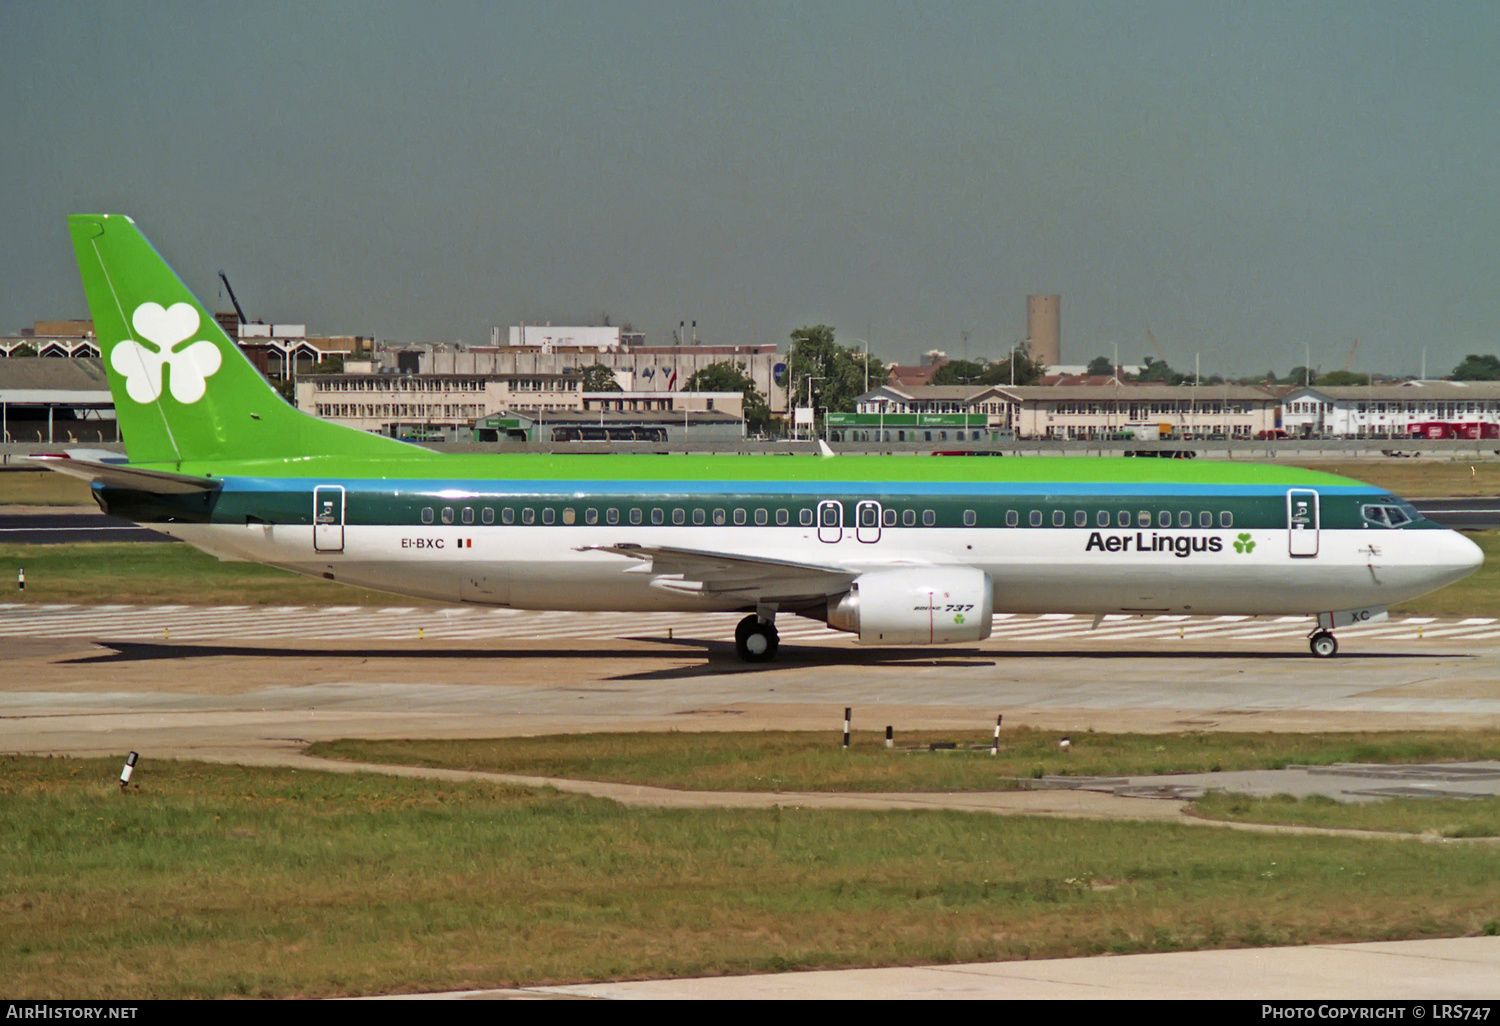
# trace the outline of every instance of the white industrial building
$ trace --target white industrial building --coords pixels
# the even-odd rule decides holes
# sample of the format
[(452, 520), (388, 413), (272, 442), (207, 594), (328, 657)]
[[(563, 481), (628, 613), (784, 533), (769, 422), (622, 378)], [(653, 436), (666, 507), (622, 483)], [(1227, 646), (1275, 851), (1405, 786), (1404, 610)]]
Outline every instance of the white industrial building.
[(1399, 383), (1341, 387), (1305, 386), (1294, 388), (1282, 398), (1282, 428), (1295, 437), (1400, 438), (1418, 435), (1425, 437), (1497, 437), (1500, 433), (1500, 382), (1417, 381)]

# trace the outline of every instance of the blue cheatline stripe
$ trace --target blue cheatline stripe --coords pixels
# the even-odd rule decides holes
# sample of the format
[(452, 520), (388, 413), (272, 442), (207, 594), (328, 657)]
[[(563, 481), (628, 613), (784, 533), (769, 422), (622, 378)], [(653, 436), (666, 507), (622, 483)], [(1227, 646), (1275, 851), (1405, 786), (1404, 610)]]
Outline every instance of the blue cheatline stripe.
[(481, 480), (419, 479), (255, 478), (226, 477), (225, 491), (250, 492), (309, 493), (319, 486), (338, 485), (350, 491), (417, 495), (458, 500), (500, 495), (548, 495), (637, 497), (647, 495), (791, 495), (824, 496), (840, 494), (1033, 497), (1052, 496), (1260, 497), (1285, 495), (1289, 490), (1314, 491), (1327, 495), (1390, 495), (1389, 490), (1357, 485), (1306, 485), (1031, 482), (910, 482), (850, 481), (806, 482), (684, 480), (680, 481), (642, 480), (637, 481), (485, 479)]

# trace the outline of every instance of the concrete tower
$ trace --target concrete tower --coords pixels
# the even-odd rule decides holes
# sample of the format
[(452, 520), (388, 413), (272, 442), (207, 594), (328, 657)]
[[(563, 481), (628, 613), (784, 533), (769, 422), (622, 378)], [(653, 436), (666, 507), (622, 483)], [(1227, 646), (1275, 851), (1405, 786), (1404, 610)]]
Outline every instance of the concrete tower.
[(1033, 361), (1045, 366), (1061, 364), (1060, 343), (1060, 295), (1028, 295), (1027, 300), (1027, 337), (1030, 343), (1030, 356)]

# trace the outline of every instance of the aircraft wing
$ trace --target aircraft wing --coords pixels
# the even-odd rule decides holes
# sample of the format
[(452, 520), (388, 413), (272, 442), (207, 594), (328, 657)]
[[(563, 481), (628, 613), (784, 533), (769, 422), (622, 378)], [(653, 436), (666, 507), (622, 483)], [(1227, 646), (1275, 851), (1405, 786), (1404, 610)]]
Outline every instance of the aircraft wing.
[(643, 561), (642, 571), (653, 575), (653, 586), (673, 591), (700, 593), (706, 596), (738, 596), (749, 602), (779, 601), (789, 603), (820, 599), (845, 592), (860, 572), (843, 568), (768, 558), (671, 547), (623, 543), (615, 545), (587, 547), (594, 550), (615, 553)]
[(71, 455), (40, 455), (27, 458), (32, 462), (56, 472), (106, 486), (162, 495), (183, 495), (215, 491), (222, 487), (222, 481), (218, 479), (136, 468), (123, 464), (107, 463)]

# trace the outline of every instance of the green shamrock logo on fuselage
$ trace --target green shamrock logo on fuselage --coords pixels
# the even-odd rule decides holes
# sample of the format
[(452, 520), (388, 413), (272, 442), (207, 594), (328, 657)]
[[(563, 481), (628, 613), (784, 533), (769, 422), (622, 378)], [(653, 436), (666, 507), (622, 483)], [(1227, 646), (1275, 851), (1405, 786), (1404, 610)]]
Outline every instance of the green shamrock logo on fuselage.
[(1242, 554), (1248, 554), (1254, 550), (1256, 544), (1252, 539), (1249, 532), (1244, 532), (1239, 535), (1237, 540), (1233, 543), (1235, 551)]

